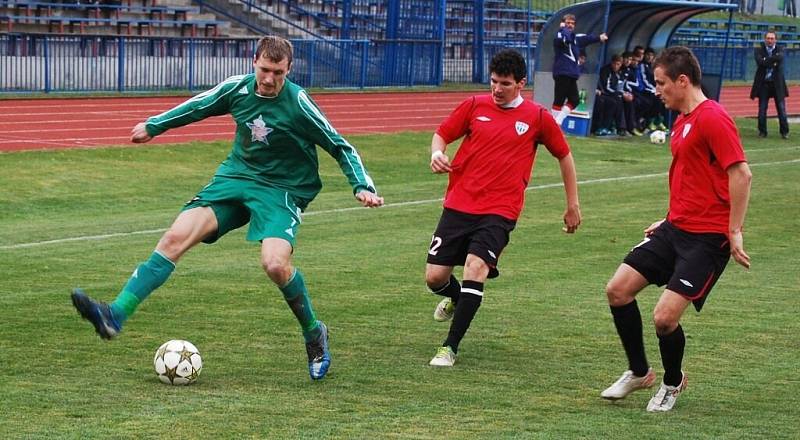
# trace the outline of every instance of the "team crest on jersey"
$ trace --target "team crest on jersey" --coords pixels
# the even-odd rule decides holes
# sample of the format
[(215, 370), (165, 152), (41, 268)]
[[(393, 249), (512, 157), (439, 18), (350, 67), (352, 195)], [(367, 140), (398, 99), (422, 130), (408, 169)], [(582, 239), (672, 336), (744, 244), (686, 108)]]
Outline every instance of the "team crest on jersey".
[(692, 127), (692, 125), (687, 123), (683, 128), (682, 137), (685, 138), (686, 138)]
[(515, 126), (515, 127), (517, 134), (521, 136), (527, 132), (529, 128), (529, 125), (525, 123), (520, 121), (516, 121)]
[(251, 141), (258, 141), (269, 145), (267, 137), (273, 130), (273, 128), (267, 127), (261, 115), (256, 119), (251, 122), (253, 123), (245, 123), (251, 131)]

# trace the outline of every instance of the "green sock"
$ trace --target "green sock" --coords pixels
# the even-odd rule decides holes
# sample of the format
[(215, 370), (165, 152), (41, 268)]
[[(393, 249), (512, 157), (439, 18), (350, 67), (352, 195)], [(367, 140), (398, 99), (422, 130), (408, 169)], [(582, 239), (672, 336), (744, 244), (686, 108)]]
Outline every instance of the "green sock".
[(288, 283), (280, 289), (287, 303), (299, 322), (306, 342), (308, 342), (319, 336), (320, 332), (320, 328), (311, 304), (307, 289), (305, 285), (303, 277), (300, 271), (296, 269), (295, 272)]
[(157, 251), (154, 251), (148, 260), (139, 265), (133, 273), (115, 300), (110, 306), (114, 316), (121, 324), (131, 316), (139, 304), (146, 299), (149, 294), (163, 284), (169, 277), (175, 268), (175, 264), (170, 260)]

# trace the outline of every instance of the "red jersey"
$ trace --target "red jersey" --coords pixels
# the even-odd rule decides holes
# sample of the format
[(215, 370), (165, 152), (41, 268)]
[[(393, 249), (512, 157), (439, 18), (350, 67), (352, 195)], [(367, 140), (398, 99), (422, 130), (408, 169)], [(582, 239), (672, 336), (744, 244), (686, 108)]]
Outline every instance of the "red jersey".
[(563, 134), (549, 111), (527, 99), (515, 108), (503, 108), (494, 103), (491, 94), (469, 98), (462, 102), (437, 129), (437, 133), (448, 144), (466, 135), (451, 164), (452, 170), (449, 174), (449, 182), (444, 201), (444, 207), (469, 214), (495, 214), (515, 221), (523, 209), (525, 191), (529, 182), (538, 143), (544, 144), (550, 153), (560, 160), (571, 152)]
[(700, 104), (689, 115), (679, 115), (672, 128), (670, 145), (673, 158), (669, 173), (670, 198), (667, 219), (680, 229), (688, 232), (699, 233), (713, 232), (727, 234), (729, 229), (730, 206), (728, 168), (732, 165), (747, 160), (734, 122), (721, 105), (710, 99)]

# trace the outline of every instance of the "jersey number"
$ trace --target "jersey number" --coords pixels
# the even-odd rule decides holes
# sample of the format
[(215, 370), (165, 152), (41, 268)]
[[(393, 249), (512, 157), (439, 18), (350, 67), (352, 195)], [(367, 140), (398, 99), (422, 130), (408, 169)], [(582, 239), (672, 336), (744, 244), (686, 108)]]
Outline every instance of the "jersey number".
[(437, 255), (438, 251), (438, 249), (441, 245), (443, 240), (439, 237), (435, 236), (433, 236), (431, 242), (430, 248), (428, 253), (431, 255)]

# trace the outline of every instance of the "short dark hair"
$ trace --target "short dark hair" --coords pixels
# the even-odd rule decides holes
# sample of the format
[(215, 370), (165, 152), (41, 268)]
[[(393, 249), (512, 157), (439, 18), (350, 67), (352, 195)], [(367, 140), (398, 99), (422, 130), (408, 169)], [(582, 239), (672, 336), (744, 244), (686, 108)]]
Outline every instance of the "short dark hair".
[(562, 16), (562, 20), (560, 21), (564, 22), (568, 20), (576, 21), (576, 16), (573, 14), (566, 14)]
[(258, 41), (255, 53), (254, 59), (257, 60), (261, 57), (267, 58), (269, 60), (277, 63), (287, 58), (290, 67), (293, 60), (293, 48), (291, 42), (281, 37), (271, 35), (263, 37)]
[(686, 75), (693, 86), (701, 86), (702, 74), (699, 62), (693, 53), (689, 48), (682, 46), (673, 46), (663, 50), (653, 63), (654, 70), (657, 66), (663, 69), (667, 77), (674, 81), (681, 75)]
[(654, 54), (657, 52), (651, 47), (647, 47), (644, 52), (645, 54), (650, 53)]
[(618, 54), (613, 54), (611, 57), (610, 62), (622, 61), (622, 56)]
[(622, 57), (625, 58), (629, 58), (633, 56), (633, 53), (629, 51), (625, 51), (622, 53)]
[(527, 69), (525, 60), (519, 52), (511, 49), (504, 49), (494, 55), (489, 65), (489, 72), (504, 76), (509, 75), (513, 75), (514, 79), (518, 82), (527, 77)]

